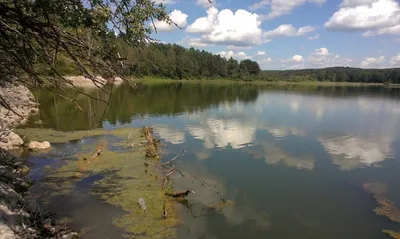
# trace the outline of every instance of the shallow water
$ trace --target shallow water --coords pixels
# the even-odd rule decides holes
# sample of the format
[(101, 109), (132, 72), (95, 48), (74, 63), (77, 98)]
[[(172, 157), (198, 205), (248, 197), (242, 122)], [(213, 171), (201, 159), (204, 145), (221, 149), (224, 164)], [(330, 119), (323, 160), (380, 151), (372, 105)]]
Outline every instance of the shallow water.
[[(185, 173), (199, 176), (215, 185), (226, 198), (235, 202), (234, 206), (228, 207), (217, 213), (207, 213), (201, 208), (219, 201), (218, 196), (200, 185), (176, 177), (176, 188), (196, 191), (187, 199), (195, 205), (189, 210), (182, 208), (183, 223), (177, 231), (177, 238), (364, 238), (389, 238), (380, 231), (386, 229), (398, 230), (400, 226), (373, 212), (377, 202), (362, 188), (363, 183), (378, 182), (388, 186), (387, 197), (400, 205), (400, 157), (397, 153), (400, 149), (400, 89), (377, 87), (323, 87), (294, 85), (286, 86), (271, 86), (232, 84), (210, 84), (178, 83), (141, 86), (140, 92), (134, 92), (125, 86), (120, 86), (115, 90), (110, 108), (100, 126), (107, 129), (131, 126), (154, 125), (156, 135), (167, 144), (162, 160), (168, 160), (184, 149), (189, 150), (176, 161), (176, 166)], [(40, 115), (32, 118), (27, 127), (42, 127), (65, 131), (89, 129), (95, 125), (105, 107), (103, 103), (82, 97), (77, 99), (87, 112), (83, 113), (66, 102), (44, 91), (35, 93), (41, 103)], [(84, 204), (76, 203), (69, 208), (78, 207), (86, 213), (94, 212), (106, 222), (101, 230), (109, 225), (114, 237), (120, 232), (110, 224), (112, 220), (120, 211), (100, 202), (98, 208)], [(39, 179), (45, 174), (41, 170), (47, 163), (30, 155), (29, 159), (35, 166), (33, 175)], [(104, 100), (108, 97), (98, 90), (91, 89), (87, 92)], [(90, 182), (78, 187), (91, 191)], [(81, 199), (84, 192), (79, 195), (72, 195), (70, 200)], [(40, 125), (34, 123), (39, 120), (44, 122)]]

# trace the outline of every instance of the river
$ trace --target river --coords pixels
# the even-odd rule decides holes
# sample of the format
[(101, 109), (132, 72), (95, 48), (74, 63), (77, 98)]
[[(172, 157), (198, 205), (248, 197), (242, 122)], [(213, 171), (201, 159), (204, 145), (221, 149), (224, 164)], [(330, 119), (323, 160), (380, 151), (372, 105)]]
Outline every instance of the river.
[[(249, 238), (283, 238), (382, 239), (390, 237), (382, 233), (383, 229), (398, 230), (400, 225), (374, 213), (377, 203), (365, 189), (369, 182), (379, 184), (384, 196), (400, 205), (400, 139), (400, 89), (375, 86), (365, 87), (286, 85), (269, 85), (198, 83), (167, 83), (163, 84), (141, 85), (137, 91), (123, 85), (117, 86), (114, 90), (109, 109), (98, 127), (106, 129), (154, 125), (155, 134), (166, 145), (162, 160), (169, 160), (186, 148), (186, 153), (176, 160), (176, 165), (181, 171), (197, 175), (213, 184), (225, 198), (233, 201), (234, 205), (218, 211), (203, 210), (204, 207), (218, 200), (218, 195), (203, 187), (186, 180), (176, 178), (176, 188), (195, 190), (187, 199), (193, 206), (179, 210), (183, 223), (177, 228), (176, 237), (180, 239)], [(26, 127), (50, 128), (61, 131), (86, 130), (96, 125), (105, 108), (104, 103), (81, 96), (77, 98), (84, 111), (82, 112), (71, 104), (45, 91), (35, 91), (40, 105), (40, 114), (31, 118)], [(93, 227), (90, 222), (99, 226), (92, 238), (118, 238), (123, 229), (112, 226), (112, 221), (121, 211), (101, 202), (100, 198), (93, 198), (90, 203), (85, 203), (87, 191), (98, 178), (92, 177), (81, 183), (81, 189), (66, 200), (68, 211), (55, 207), (51, 209), (76, 219), (75, 226)], [(35, 188), (40, 192), (41, 180), (46, 177), (43, 168), (54, 163), (49, 159), (27, 156), (33, 168), (32, 176), (39, 181)], [(107, 101), (107, 95), (99, 89), (85, 89), (91, 95)]]

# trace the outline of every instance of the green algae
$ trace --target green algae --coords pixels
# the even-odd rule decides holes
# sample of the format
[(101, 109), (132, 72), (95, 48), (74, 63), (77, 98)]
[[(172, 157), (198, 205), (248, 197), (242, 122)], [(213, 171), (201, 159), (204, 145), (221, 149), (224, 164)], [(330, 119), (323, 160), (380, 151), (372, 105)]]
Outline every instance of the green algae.
[(122, 140), (130, 140), (127, 138), (138, 138), (139, 133), (138, 129), (132, 128), (122, 128), (110, 130), (100, 129), (87, 130), (66, 132), (58, 131), (52, 129), (38, 128), (22, 128), (20, 129), (14, 129), (15, 133), (26, 139), (26, 141), (33, 141), (31, 140), (40, 141), (48, 141), (51, 143), (66, 143), (72, 141), (81, 140), (81, 138), (98, 136), (111, 135), (122, 137), (127, 137)]
[[(47, 140), (53, 143), (52, 139), (62, 142), (69, 140), (74, 140), (84, 135), (91, 138), (91, 144), (80, 145), (74, 157), (77, 160), (71, 160), (65, 165), (57, 169), (49, 169), (46, 184), (52, 188), (51, 196), (64, 195), (70, 194), (77, 187), (77, 183), (92, 175), (102, 175), (103, 178), (94, 182), (91, 194), (99, 197), (105, 202), (120, 208), (127, 213), (122, 217), (112, 219), (114, 224), (137, 238), (173, 238), (176, 232), (176, 227), (180, 222), (176, 201), (165, 196), (162, 187), (163, 176), (158, 160), (146, 159), (143, 153), (144, 148), (136, 143), (141, 141), (139, 129), (130, 128), (110, 131), (98, 130), (91, 132), (89, 137), (86, 132), (63, 133), (47, 130), (36, 132), (32, 131), (30, 135), (36, 137), (40, 134), (40, 140)], [(99, 155), (90, 163), (82, 158), (90, 158), (93, 153), (101, 142), (105, 142)], [(136, 202), (141, 197), (146, 201), (147, 211), (143, 211)], [(165, 207), (168, 211), (168, 217), (163, 219)], [(58, 137), (63, 137), (61, 141)]]
[(382, 232), (383, 232), (391, 237), (396, 239), (400, 239), (400, 232), (397, 232), (389, 230), (382, 230)]

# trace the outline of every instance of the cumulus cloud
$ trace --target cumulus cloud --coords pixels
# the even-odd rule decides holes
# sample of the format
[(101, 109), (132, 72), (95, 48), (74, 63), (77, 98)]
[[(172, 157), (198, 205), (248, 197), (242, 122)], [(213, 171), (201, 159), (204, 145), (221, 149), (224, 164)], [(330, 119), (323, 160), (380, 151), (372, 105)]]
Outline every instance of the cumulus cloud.
[(260, 28), (261, 22), (257, 14), (253, 14), (245, 10), (239, 9), (234, 13), (229, 9), (225, 9), (221, 11), (214, 7), (207, 10), (207, 16), (195, 20), (186, 30), (188, 32), (202, 34), (201, 38), (204, 43), (212, 44), (212, 43), (224, 45), (241, 46), (247, 46), (262, 44), (262, 29)]
[(215, 147), (220, 148), (224, 148), (230, 145), (233, 149), (237, 149), (242, 148), (254, 141), (255, 137), (255, 126), (246, 124), (236, 120), (226, 120), (211, 118), (206, 118), (204, 121), (200, 122), (200, 125), (190, 125), (185, 128), (194, 138), (204, 141), (204, 148), (211, 149)]
[[(308, 3), (319, 4), (319, 5), (325, 2), (325, 0), (271, 0), (270, 5), (270, 12), (265, 15), (261, 15), (262, 19), (272, 19), (280, 16), (289, 14), (296, 8), (304, 4)], [(262, 4), (260, 1), (258, 6), (257, 4), (256, 7), (264, 6), (267, 4)], [(264, 2), (266, 1), (261, 1)]]
[(400, 52), (399, 54), (393, 57), (392, 56), (391, 63), (394, 68), (395, 67), (400, 67)]
[[(179, 10), (173, 10), (169, 15), (172, 21), (180, 27), (182, 28), (186, 27), (187, 23), (187, 19), (188, 15), (184, 13), (183, 13)], [(155, 21), (155, 23), (154, 23), (157, 30), (158, 31), (172, 31), (178, 29), (180, 29), (173, 24), (168, 24), (167, 22), (161, 21)]]
[(304, 68), (304, 60), (303, 56), (295, 54), (292, 58), (281, 60), (282, 66), (282, 68), (287, 69), (299, 69)]
[(385, 138), (379, 141), (375, 142), (372, 140), (365, 138), (359, 138), (354, 136), (352, 137), (343, 137), (331, 138), (319, 137), (318, 140), (322, 145), (328, 153), (330, 153), (333, 157), (332, 159), (334, 164), (338, 165), (343, 170), (350, 170), (364, 166), (370, 166), (385, 160), (387, 156), (391, 154), (391, 141)]
[(239, 52), (235, 53), (234, 51), (220, 51), (222, 52), (217, 53), (221, 56), (227, 59), (230, 59), (231, 57), (239, 60), (248, 59), (253, 58), (250, 56), (246, 56), (248, 55), (244, 52)]
[(203, 42), (201, 38), (195, 38), (186, 36), (182, 41), (178, 42), (179, 44), (188, 45), (190, 47), (204, 48), (205, 47), (213, 46), (213, 44), (211, 44)]
[(366, 37), (374, 36), (379, 35), (384, 35), (388, 34), (389, 35), (400, 35), (400, 23), (399, 25), (391, 27), (383, 28), (376, 30), (369, 30), (363, 33), (362, 35)]
[(295, 61), (296, 62), (303, 62), (304, 60), (304, 58), (300, 55), (294, 55), (291, 60)]
[(315, 158), (311, 157), (312, 156), (305, 155), (301, 157), (297, 157), (293, 156), (278, 146), (267, 143), (263, 143), (262, 146), (264, 153), (264, 157), (265, 161), (267, 164), (276, 165), (281, 163), (289, 167), (292, 167), (301, 170), (311, 170), (314, 168), (315, 164)]
[(314, 31), (315, 29), (314, 27), (308, 26), (301, 27), (298, 29), (297, 29), (290, 24), (284, 24), (282, 25), (281, 25), (275, 29), (270, 31), (265, 32), (263, 35), (266, 37), (270, 38), (277, 37), (281, 36), (290, 37), (302, 36), (306, 34)]
[(383, 67), (383, 64), (386, 63), (386, 60), (384, 56), (381, 56), (376, 58), (374, 57), (370, 57), (366, 58), (361, 62), (360, 66), (363, 68), (379, 68)]
[(167, 142), (173, 144), (181, 144), (185, 142), (185, 134), (177, 129), (173, 129), (170, 127), (166, 125), (157, 125), (155, 132), (159, 135), (159, 137), (163, 139)]
[(266, 54), (266, 52), (264, 51), (258, 51), (257, 54), (258, 56), (262, 56)]
[(400, 30), (398, 26), (400, 25), (400, 4), (395, 0), (344, 0), (341, 5), (340, 9), (331, 16), (331, 18), (324, 24), (326, 28), (333, 30), (352, 31), (361, 30), (365, 30), (364, 36), (388, 34), (398, 34)]
[(307, 39), (312, 40), (317, 40), (321, 37), (320, 36), (318, 33), (314, 36), (311, 36)]

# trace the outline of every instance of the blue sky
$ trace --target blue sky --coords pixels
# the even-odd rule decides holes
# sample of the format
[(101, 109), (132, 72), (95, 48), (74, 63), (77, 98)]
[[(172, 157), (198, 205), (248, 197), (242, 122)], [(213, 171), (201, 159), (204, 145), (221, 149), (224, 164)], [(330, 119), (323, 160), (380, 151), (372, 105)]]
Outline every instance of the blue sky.
[(400, 67), (400, 4), (398, 0), (241, 0), (213, 0), (212, 4), (205, 0), (153, 0), (157, 3), (161, 2), (167, 7), (171, 17), (181, 28), (161, 22), (156, 22), (157, 33), (152, 36), (162, 42), (179, 44), (185, 46), (208, 51), (228, 58), (232, 56), (236, 59), (240, 60), (248, 58), (259, 62), (262, 69), (288, 69), (317, 68), (335, 66), (349, 66), (367, 68), (377, 68)]

